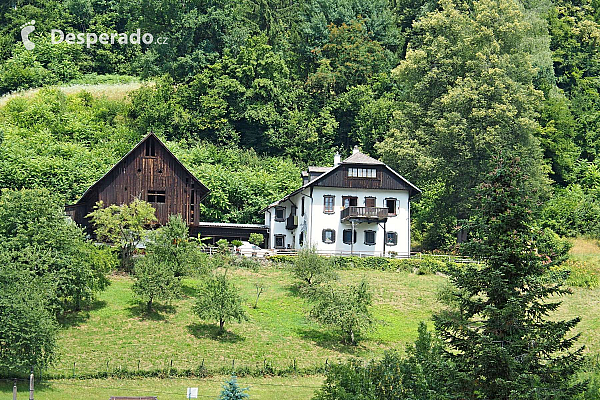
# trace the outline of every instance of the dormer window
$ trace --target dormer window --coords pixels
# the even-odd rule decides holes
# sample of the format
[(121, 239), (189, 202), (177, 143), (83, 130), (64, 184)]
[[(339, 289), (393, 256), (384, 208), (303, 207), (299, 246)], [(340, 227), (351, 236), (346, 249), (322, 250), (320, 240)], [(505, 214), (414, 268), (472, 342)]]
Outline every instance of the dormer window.
[(350, 167), (352, 168), (348, 168), (348, 177), (353, 178), (375, 178), (377, 177), (376, 170), (375, 168), (358, 168)]

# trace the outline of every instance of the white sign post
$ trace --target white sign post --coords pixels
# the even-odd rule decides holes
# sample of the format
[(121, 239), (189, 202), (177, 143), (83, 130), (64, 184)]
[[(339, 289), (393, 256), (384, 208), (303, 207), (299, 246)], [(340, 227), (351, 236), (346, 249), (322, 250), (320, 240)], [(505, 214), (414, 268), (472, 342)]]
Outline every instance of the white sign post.
[(198, 388), (187, 388), (187, 399), (198, 398)]

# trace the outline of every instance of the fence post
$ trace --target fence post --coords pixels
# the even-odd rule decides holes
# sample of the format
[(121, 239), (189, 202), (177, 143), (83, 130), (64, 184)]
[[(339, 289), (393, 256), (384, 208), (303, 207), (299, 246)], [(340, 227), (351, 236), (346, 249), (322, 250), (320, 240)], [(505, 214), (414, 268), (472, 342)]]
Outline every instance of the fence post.
[(30, 381), (30, 387), (29, 400), (34, 400), (34, 379), (33, 368), (31, 368)]

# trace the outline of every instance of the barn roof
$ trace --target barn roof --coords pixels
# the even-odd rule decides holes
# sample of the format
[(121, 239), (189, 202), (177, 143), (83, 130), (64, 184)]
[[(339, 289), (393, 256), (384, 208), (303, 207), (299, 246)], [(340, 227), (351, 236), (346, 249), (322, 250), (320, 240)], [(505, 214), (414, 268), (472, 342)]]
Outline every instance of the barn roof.
[(153, 138), (159, 146), (165, 149), (167, 152), (175, 161), (196, 183), (203, 193), (200, 197), (199, 201), (203, 200), (207, 196), (210, 191), (202, 182), (195, 177), (154, 133), (150, 133), (147, 135), (116, 163), (115, 163), (111, 169), (87, 189), (81, 197), (75, 204), (80, 204), (85, 198), (97, 185), (111, 174), (118, 166), (122, 162), (138, 148), (144, 144), (148, 139)]

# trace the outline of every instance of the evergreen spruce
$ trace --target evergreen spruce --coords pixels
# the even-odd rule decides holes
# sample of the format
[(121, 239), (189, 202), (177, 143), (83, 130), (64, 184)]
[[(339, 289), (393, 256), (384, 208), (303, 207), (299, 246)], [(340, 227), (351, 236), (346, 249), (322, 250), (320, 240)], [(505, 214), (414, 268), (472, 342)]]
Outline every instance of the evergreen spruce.
[(240, 388), (237, 383), (237, 379), (235, 375), (232, 375), (230, 379), (226, 381), (219, 397), (219, 400), (238, 400), (250, 398), (249, 394), (245, 393), (249, 388)]
[(450, 298), (451, 307), (436, 314), (434, 320), (437, 331), (447, 346), (447, 356), (455, 365), (458, 397), (468, 399), (570, 399), (584, 389), (585, 384), (574, 382), (574, 376), (583, 361), (582, 348), (572, 349), (579, 335), (567, 336), (578, 322), (579, 318), (563, 321), (549, 320), (548, 316), (562, 304), (555, 297), (570, 292), (561, 286), (567, 276), (549, 268), (556, 263), (548, 254), (540, 254), (537, 243), (542, 233), (535, 228), (532, 210), (535, 196), (527, 185), (528, 178), (524, 173), (518, 159), (506, 161), (499, 157), (493, 160), (496, 166), (477, 190), (476, 208), (466, 227), (471, 238), (464, 246), (465, 253), (485, 260), (484, 265), (472, 265), (454, 269), (449, 273), (455, 289)]

